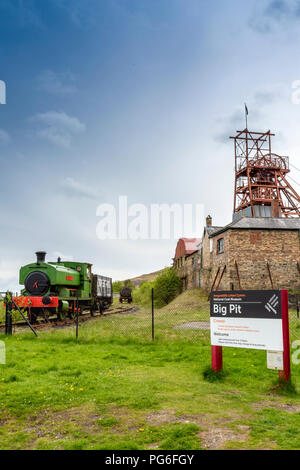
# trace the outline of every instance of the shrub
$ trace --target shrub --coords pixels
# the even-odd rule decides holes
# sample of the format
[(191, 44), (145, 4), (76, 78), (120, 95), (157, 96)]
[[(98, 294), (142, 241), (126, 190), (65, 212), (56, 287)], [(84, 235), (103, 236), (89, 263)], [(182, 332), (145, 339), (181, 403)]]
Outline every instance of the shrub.
[(163, 307), (169, 303), (179, 294), (181, 285), (181, 281), (175, 270), (172, 268), (165, 268), (163, 272), (155, 279), (154, 283), (155, 299), (155, 303), (157, 307)]
[(165, 268), (161, 274), (153, 281), (143, 282), (138, 289), (133, 292), (133, 302), (146, 306), (151, 305), (152, 292), (152, 288), (154, 288), (154, 294), (155, 306), (159, 308), (163, 307), (169, 303), (179, 294), (181, 285), (181, 281), (176, 272), (173, 268)]
[(133, 291), (136, 287), (131, 280), (125, 280), (124, 282), (124, 286), (126, 287), (130, 287)]
[(137, 290), (136, 288), (133, 292), (133, 301), (136, 303), (146, 306), (151, 304), (152, 289), (154, 286), (154, 282), (152, 281), (150, 282), (143, 282)]
[(112, 284), (113, 293), (116, 294), (118, 294), (123, 287), (124, 285), (122, 281), (114, 281)]

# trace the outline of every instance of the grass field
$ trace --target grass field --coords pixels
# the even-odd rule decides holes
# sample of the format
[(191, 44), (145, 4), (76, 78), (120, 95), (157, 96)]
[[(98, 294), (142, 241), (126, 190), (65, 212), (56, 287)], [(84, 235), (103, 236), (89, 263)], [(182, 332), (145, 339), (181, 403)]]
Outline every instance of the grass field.
[(210, 364), (210, 349), (207, 330), (190, 331), (173, 329), (173, 326), (191, 319), (201, 321), (208, 319), (208, 303), (198, 290), (183, 295), (156, 314), (156, 341), (151, 343), (150, 310), (141, 310), (129, 315), (116, 315), (92, 320), (81, 325), (79, 341), (76, 342), (74, 328), (41, 331), (38, 339), (27, 331), (5, 339), (7, 363), (0, 366), (0, 449), (165, 449), (169, 450), (210, 449), (300, 449), (299, 417), (300, 413), (300, 366), (293, 365), (293, 386), (286, 390), (277, 383), (278, 373), (266, 369), (266, 353), (262, 351), (224, 348), (224, 375), (215, 379), (206, 371)]

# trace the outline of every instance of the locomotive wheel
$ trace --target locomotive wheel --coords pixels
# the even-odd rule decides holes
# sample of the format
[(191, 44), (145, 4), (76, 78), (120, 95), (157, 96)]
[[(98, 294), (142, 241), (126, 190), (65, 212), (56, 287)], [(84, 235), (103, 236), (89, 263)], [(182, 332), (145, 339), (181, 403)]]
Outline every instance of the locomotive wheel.
[(103, 315), (104, 310), (103, 306), (101, 302), (99, 302), (98, 307), (98, 308), (100, 315)]
[(47, 323), (49, 322), (50, 312), (48, 309), (43, 308), (43, 312), (42, 316)]
[(59, 321), (64, 321), (66, 318), (66, 312), (60, 311), (58, 311), (57, 316)]
[(31, 312), (28, 316), (28, 319), (29, 321), (32, 325), (37, 324), (37, 315), (35, 313)]

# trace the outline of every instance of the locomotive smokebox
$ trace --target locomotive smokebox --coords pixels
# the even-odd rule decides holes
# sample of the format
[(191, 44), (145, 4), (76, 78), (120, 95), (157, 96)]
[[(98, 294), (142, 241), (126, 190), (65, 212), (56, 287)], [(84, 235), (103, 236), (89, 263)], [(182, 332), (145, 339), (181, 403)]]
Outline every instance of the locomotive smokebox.
[(39, 251), (35, 253), (37, 257), (37, 264), (43, 263), (45, 262), (46, 252), (44, 251)]

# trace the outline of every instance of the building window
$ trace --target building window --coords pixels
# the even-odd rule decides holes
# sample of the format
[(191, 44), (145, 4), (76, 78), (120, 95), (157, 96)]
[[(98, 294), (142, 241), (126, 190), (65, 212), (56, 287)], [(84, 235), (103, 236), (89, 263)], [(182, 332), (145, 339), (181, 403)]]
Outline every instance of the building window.
[(219, 254), (224, 252), (224, 238), (221, 238), (217, 240), (217, 253)]

